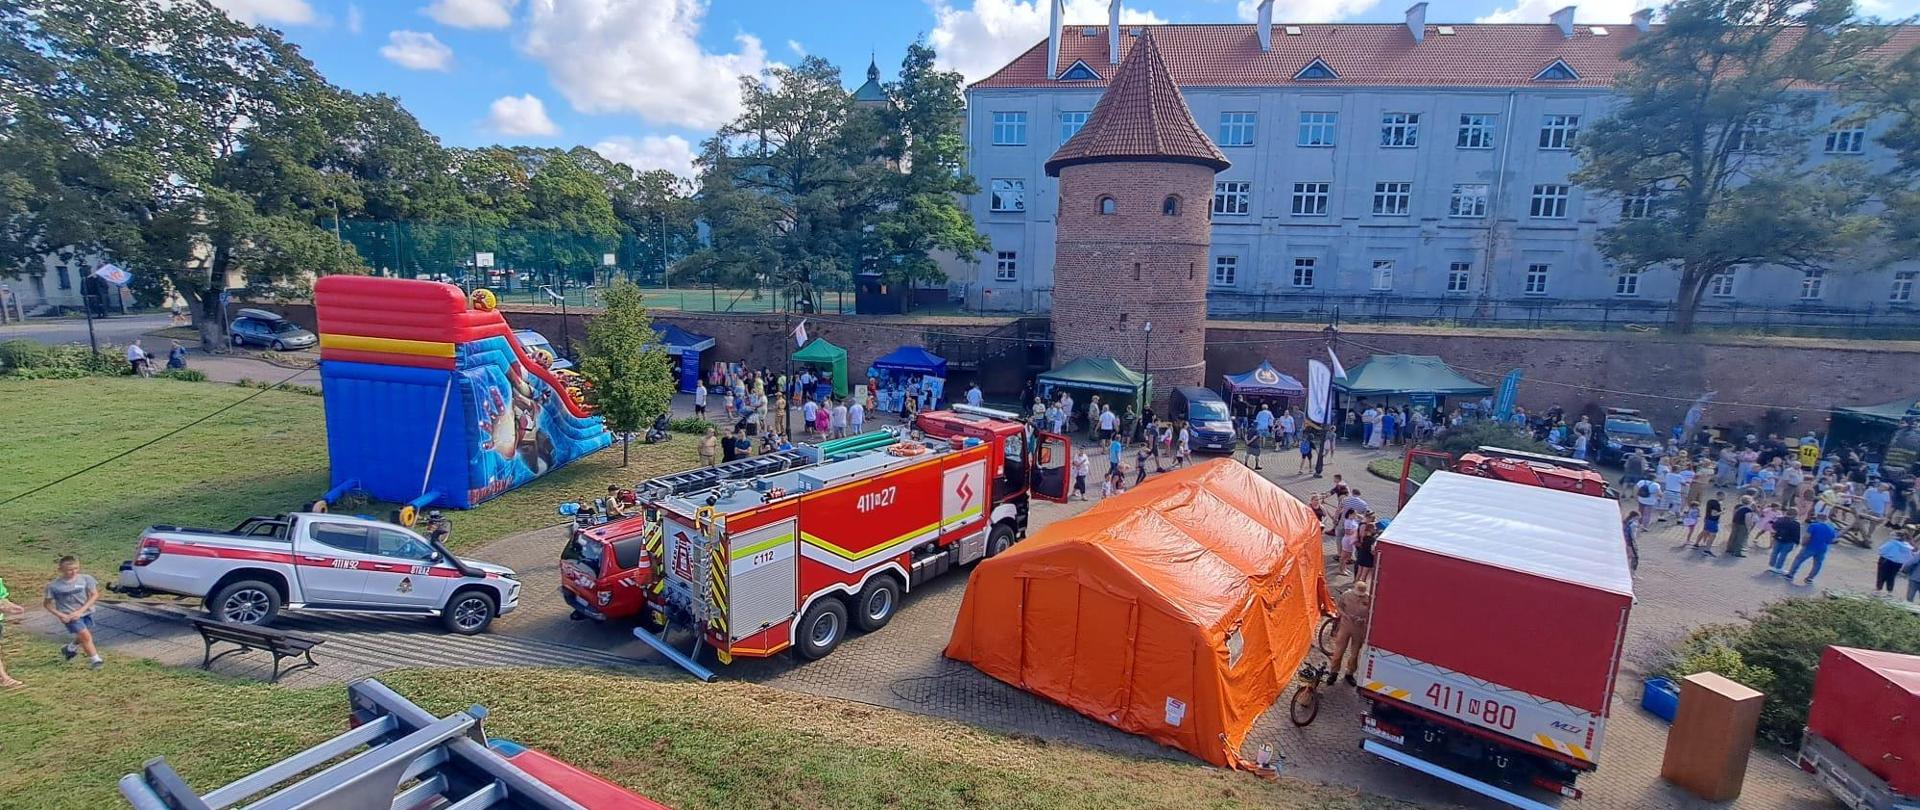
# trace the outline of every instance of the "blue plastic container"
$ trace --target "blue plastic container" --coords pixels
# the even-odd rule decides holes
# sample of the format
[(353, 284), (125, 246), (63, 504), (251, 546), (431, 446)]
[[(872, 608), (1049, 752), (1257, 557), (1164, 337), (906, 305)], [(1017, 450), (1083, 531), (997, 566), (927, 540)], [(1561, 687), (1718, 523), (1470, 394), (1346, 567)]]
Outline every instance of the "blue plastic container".
[(1679, 691), (1676, 684), (1665, 678), (1655, 677), (1644, 680), (1641, 707), (1669, 723), (1674, 722), (1679, 703)]

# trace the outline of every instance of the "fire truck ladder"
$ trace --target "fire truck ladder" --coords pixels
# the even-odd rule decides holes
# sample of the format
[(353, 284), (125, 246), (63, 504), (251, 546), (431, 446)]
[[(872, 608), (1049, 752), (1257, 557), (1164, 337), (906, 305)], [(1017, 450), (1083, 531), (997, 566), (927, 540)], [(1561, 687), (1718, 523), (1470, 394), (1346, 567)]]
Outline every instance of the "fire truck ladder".
[(725, 481), (749, 479), (780, 472), (814, 461), (805, 452), (796, 449), (745, 458), (717, 465), (662, 476), (643, 482), (636, 487), (636, 491), (660, 495), (681, 495), (710, 488)]
[[(141, 773), (125, 775), (119, 782), (120, 793), (135, 810), (220, 810), (240, 806), (248, 810), (365, 810), (390, 807), (399, 810), (431, 806), (453, 810), (496, 807), (505, 810), (585, 810), (489, 748), (481, 726), (487, 710), (479, 706), (439, 719), (376, 680), (368, 679), (348, 685), (349, 700), (357, 725), (349, 731), (201, 797), (162, 757), (147, 761)], [(251, 803), (242, 803), (294, 779), (300, 780)]]

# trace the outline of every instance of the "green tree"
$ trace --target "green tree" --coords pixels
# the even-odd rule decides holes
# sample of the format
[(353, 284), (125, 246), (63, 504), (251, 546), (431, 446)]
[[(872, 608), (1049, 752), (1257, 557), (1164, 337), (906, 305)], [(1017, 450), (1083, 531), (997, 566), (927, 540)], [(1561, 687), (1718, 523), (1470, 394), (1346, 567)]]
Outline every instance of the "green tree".
[(580, 370), (591, 384), (591, 399), (609, 430), (622, 434), (623, 466), (629, 461), (629, 434), (644, 430), (654, 418), (667, 411), (674, 389), (671, 363), (662, 349), (644, 304), (642, 290), (626, 280), (616, 280), (603, 291), (604, 312), (587, 323), (586, 347)]
[(1880, 69), (1866, 74), (1857, 99), (1868, 111), (1889, 115), (1891, 124), (1878, 140), (1895, 154), (1897, 161), (1895, 168), (1878, 179), (1877, 187), (1885, 207), (1882, 219), (1893, 255), (1909, 257), (1920, 254), (1920, 47), (1903, 54), (1898, 54)]
[(971, 258), (991, 248), (991, 243), (981, 234), (960, 199), (979, 191), (977, 180), (965, 172), (965, 102), (962, 75), (954, 71), (941, 71), (934, 67), (935, 51), (921, 42), (909, 46), (898, 81), (886, 86), (892, 102), (883, 114), (890, 138), (888, 158), (900, 168), (889, 175), (888, 198), (880, 204), (874, 224), (874, 255), (881, 257), (885, 275), (892, 281), (935, 282), (946, 279), (932, 257), (936, 250)]
[(90, 0), (0, 0), (0, 107), (10, 112), (0, 122), (0, 185), (10, 217), (4, 258), (16, 272), (50, 251), (105, 255), (136, 273), (140, 284), (166, 286), (186, 297), (205, 346), (219, 341), (219, 293), (236, 283), (271, 291), (308, 275), (363, 270), (353, 250), (317, 225), (322, 216), (364, 201), (351, 177), (330, 168), (327, 157), (338, 153), (332, 122), (353, 117), (356, 98), (332, 87), (277, 32), (236, 22), (203, 0), (159, 4)]
[(1885, 32), (1857, 23), (1850, 0), (1679, 0), (1666, 7), (1666, 22), (1623, 52), (1632, 67), (1615, 84), (1616, 111), (1580, 133), (1577, 183), (1616, 201), (1647, 194), (1654, 201), (1646, 217), (1627, 218), (1601, 232), (1598, 248), (1621, 272), (1670, 267), (1679, 277), (1673, 328), (1690, 333), (1704, 292), (1715, 276), (1743, 267), (1831, 268), (1869, 240), (1870, 220), (1859, 212), (1870, 194), (1863, 178), (1834, 163), (1811, 169), (1803, 160), (1817, 94), (1805, 92), (1807, 86), (1834, 88), (1856, 74)]

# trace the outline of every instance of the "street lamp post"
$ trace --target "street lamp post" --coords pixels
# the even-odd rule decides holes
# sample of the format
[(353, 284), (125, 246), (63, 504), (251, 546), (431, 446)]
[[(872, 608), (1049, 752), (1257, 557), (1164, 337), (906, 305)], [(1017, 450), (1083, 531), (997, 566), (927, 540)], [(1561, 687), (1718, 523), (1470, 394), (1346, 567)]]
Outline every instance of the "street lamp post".
[(1146, 394), (1147, 401), (1139, 404), (1143, 412), (1146, 407), (1150, 406), (1151, 400), (1151, 387), (1152, 383), (1151, 372), (1151, 337), (1153, 330), (1153, 325), (1151, 321), (1145, 321), (1143, 329), (1145, 335), (1143, 353), (1142, 373), (1146, 384)]
[(562, 340), (559, 355), (563, 357), (568, 357), (571, 351), (569, 323), (566, 297), (555, 292), (551, 286), (544, 285), (539, 288), (548, 295), (550, 300), (556, 300), (560, 303), (562, 317), (561, 324), (561, 334)]

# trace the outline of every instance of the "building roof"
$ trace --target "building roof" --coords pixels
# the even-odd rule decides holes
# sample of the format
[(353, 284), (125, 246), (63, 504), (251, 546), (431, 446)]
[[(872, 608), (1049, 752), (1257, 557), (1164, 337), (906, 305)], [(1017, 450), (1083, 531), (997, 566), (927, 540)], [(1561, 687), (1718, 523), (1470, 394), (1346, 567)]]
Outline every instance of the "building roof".
[(1156, 46), (1153, 33), (1143, 34), (1115, 71), (1083, 127), (1059, 149), (1046, 164), (1047, 175), (1056, 176), (1063, 167), (1084, 163), (1142, 159), (1197, 163), (1222, 171), (1231, 164), (1195, 121)]
[[(1609, 88), (1629, 64), (1620, 54), (1644, 35), (1631, 24), (1576, 25), (1570, 39), (1555, 24), (1429, 24), (1418, 44), (1404, 24), (1274, 24), (1269, 52), (1261, 52), (1256, 24), (1201, 24), (1126, 26), (1143, 36), (1121, 36), (1123, 57), (1150, 33), (1176, 85), (1183, 87), (1352, 86), (1537, 87)], [(1074, 89), (1101, 87), (1103, 80), (1063, 81), (1048, 78), (1045, 39), (990, 76), (970, 86), (978, 89), (1051, 87)], [(1107, 36), (1080, 36), (1077, 26), (1066, 26), (1060, 41), (1060, 66), (1083, 60), (1098, 66), (1107, 60)], [(1900, 27), (1884, 51), (1901, 54), (1920, 44), (1920, 25)], [(1301, 73), (1318, 58), (1337, 78), (1312, 78)], [(1559, 59), (1575, 76), (1557, 80), (1540, 75)]]
[(877, 66), (877, 62), (870, 60), (870, 64), (866, 74), (867, 80), (853, 92), (852, 99), (855, 104), (864, 105), (883, 105), (890, 102), (880, 82), (880, 72)]

